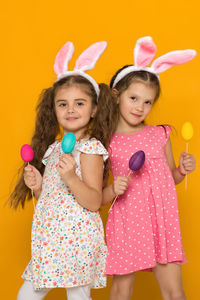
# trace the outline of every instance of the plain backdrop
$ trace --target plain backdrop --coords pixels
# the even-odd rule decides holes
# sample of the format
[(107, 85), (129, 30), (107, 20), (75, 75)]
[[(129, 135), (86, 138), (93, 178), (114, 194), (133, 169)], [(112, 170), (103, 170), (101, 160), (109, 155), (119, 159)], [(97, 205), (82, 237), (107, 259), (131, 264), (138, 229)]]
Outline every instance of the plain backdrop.
[[(61, 0), (53, 1), (41, 0), (27, 1), (23, 0), (15, 1), (2, 1), (0, 10), (1, 36), (1, 57), (0, 61), (1, 85), (0, 97), (1, 105), (0, 123), (1, 133), (0, 164), (1, 168), (0, 177), (0, 228), (1, 232), (0, 263), (0, 299), (16, 300), (17, 291), (23, 282), (21, 276), (30, 258), (31, 225), (33, 212), (33, 204), (28, 202), (24, 210), (12, 211), (5, 203), (16, 179), (17, 170), (22, 163), (19, 152), (22, 145), (29, 142), (33, 131), (35, 115), (35, 107), (41, 90), (50, 86), (56, 78), (53, 69), (55, 55), (65, 42), (72, 41), (75, 47), (75, 53), (69, 66), (72, 70), (76, 59), (89, 45), (97, 41), (105, 40), (109, 43), (106, 51), (97, 63), (95, 68), (89, 72), (98, 82), (108, 82), (111, 77), (117, 69), (125, 64), (133, 64), (133, 50), (136, 40), (143, 36), (152, 36), (157, 46), (157, 57), (169, 51), (188, 48), (195, 49), (200, 53), (199, 30), (200, 26), (199, 9), (199, 0), (140, 1), (126, 0), (118, 2), (113, 0), (90, 1), (73, 1)], [(200, 106), (199, 102), (200, 70), (199, 53), (194, 60), (186, 64), (172, 68), (161, 75), (162, 95), (153, 109), (148, 119), (148, 124), (169, 124), (175, 127), (171, 137), (175, 159), (177, 163), (180, 153), (185, 150), (185, 143), (180, 134), (182, 124), (186, 121), (190, 121), (193, 126), (195, 135), (189, 144), (189, 150), (197, 159), (197, 170), (188, 176), (188, 188), (186, 192), (184, 182), (177, 186), (182, 234), (185, 251), (189, 262), (183, 266), (183, 281), (187, 297), (191, 300), (200, 300), (199, 272), (200, 268), (199, 256), (200, 252), (200, 220), (199, 216), (200, 204), (199, 180), (200, 176), (199, 166), (200, 152)], [(137, 275), (134, 287), (134, 300), (161, 299), (159, 289), (153, 275), (149, 273), (141, 272)], [(112, 278), (108, 278), (108, 288), (92, 291), (93, 299), (108, 299)], [(66, 299), (64, 290), (60, 289), (51, 292), (45, 299)], [(101, 214), (105, 225), (109, 206), (101, 208)]]

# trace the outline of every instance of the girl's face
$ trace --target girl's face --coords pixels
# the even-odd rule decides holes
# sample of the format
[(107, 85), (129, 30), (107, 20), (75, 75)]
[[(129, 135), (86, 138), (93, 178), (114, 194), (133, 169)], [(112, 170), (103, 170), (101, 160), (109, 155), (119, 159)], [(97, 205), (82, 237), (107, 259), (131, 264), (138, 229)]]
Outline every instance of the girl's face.
[(119, 121), (120, 123), (125, 125), (126, 126), (137, 126), (141, 124), (141, 122), (143, 122), (150, 112), (156, 95), (156, 89), (147, 84), (142, 82), (134, 82), (130, 84), (130, 86), (118, 97), (119, 109)]
[(69, 132), (73, 132), (76, 136), (77, 139), (81, 137), (87, 127), (91, 117), (94, 117), (96, 110), (96, 106), (92, 105), (92, 101), (91, 96), (88, 95), (81, 86), (77, 85), (72, 85), (67, 87), (61, 87), (57, 92), (54, 99), (55, 103), (55, 109), (58, 122), (62, 127), (65, 134)]

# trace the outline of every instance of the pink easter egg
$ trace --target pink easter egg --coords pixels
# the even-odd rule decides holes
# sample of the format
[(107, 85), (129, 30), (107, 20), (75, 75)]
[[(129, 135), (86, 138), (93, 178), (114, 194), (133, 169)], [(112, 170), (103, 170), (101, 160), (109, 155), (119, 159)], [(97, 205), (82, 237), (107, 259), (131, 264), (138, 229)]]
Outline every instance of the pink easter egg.
[(23, 161), (28, 162), (29, 162), (33, 159), (34, 155), (34, 154), (33, 150), (31, 146), (27, 144), (24, 144), (21, 148), (21, 149), (20, 153), (23, 160)]

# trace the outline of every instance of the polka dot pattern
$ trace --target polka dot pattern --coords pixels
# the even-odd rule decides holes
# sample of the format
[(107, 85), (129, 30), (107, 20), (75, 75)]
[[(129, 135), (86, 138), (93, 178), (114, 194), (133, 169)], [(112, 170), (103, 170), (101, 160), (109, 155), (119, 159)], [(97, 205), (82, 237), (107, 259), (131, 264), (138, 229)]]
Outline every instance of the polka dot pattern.
[(145, 270), (150, 271), (158, 263), (165, 264), (169, 262), (185, 263), (186, 261), (181, 239), (177, 201), (175, 185), (173, 178), (166, 159), (164, 150), (172, 128), (165, 126), (166, 131), (162, 126), (145, 126), (142, 131), (132, 134), (114, 134), (110, 146), (110, 155), (112, 167), (112, 172), (114, 177), (128, 175), (129, 171), (128, 163), (131, 155), (137, 151), (142, 150), (145, 152), (146, 159), (142, 169), (131, 174), (131, 181), (128, 188), (124, 194), (118, 197), (109, 215), (106, 227), (106, 231), (108, 251), (106, 270), (106, 275), (125, 274), (141, 270)]

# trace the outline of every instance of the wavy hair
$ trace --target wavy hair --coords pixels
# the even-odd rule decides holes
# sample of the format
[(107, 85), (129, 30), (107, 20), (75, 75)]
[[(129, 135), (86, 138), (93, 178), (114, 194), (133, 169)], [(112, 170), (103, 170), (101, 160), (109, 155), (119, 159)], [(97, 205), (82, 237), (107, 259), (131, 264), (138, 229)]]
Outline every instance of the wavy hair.
[[(62, 131), (57, 120), (55, 109), (54, 99), (58, 89), (72, 85), (76, 85), (84, 89), (84, 91), (92, 98), (92, 105), (97, 105), (97, 111), (94, 118), (91, 118), (84, 134), (89, 134), (91, 138), (95, 138), (101, 141), (104, 146), (108, 149), (110, 139), (111, 135), (114, 130), (114, 122), (112, 122), (112, 117), (116, 112), (116, 104), (115, 106), (113, 95), (109, 87), (105, 84), (99, 84), (100, 92), (97, 104), (97, 96), (93, 86), (87, 79), (79, 75), (77, 76), (71, 76), (65, 77), (54, 83), (52, 87), (43, 90), (39, 98), (38, 104), (36, 108), (36, 116), (35, 129), (31, 141), (31, 145), (34, 152), (34, 157), (31, 163), (34, 166), (40, 171), (41, 175), (43, 175), (45, 167), (42, 163), (42, 159), (47, 149), (56, 139), (59, 135), (62, 136)], [(23, 176), (23, 170), (26, 164), (25, 162), (18, 172), (18, 181), (12, 193), (9, 198), (9, 205), (16, 209), (20, 204), (24, 209), (25, 201), (31, 199), (31, 191), (25, 184)], [(105, 164), (104, 173), (104, 179), (108, 178), (108, 173), (110, 165), (110, 160), (108, 159)]]

